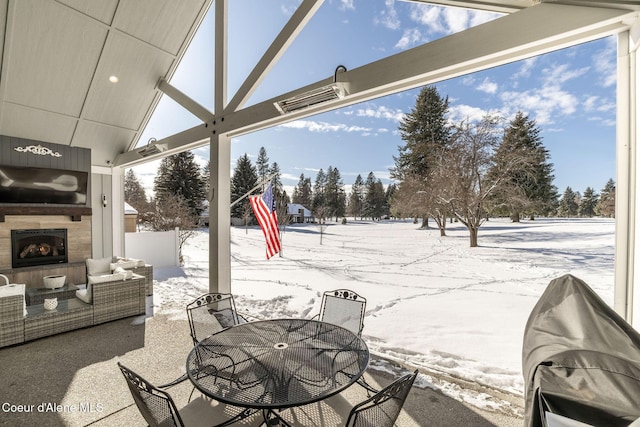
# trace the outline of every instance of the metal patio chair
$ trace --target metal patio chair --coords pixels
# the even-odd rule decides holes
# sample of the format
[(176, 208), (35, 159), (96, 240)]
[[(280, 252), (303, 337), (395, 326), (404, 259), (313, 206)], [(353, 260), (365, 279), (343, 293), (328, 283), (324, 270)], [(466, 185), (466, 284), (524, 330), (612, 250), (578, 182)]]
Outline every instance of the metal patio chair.
[[(234, 299), (233, 295), (228, 293), (207, 293), (197, 298), (186, 306), (187, 315), (190, 328), (190, 335), (194, 345), (209, 335), (240, 323), (240, 318), (236, 310)], [(187, 380), (187, 375), (185, 372), (182, 376), (168, 383), (158, 386), (160, 388), (168, 388)]]
[(320, 313), (316, 316), (321, 321), (338, 325), (348, 329), (359, 336), (361, 335), (364, 325), (364, 320), (366, 305), (366, 299), (353, 291), (346, 289), (338, 289), (336, 290), (324, 292), (321, 303)]
[(275, 415), (275, 419), (271, 425), (279, 427), (302, 427), (332, 425), (343, 425), (341, 421), (346, 419), (344, 427), (393, 427), (402, 409), (418, 373), (417, 369), (413, 373), (402, 376), (372, 396), (351, 407), (342, 395), (334, 396), (316, 405), (305, 407), (293, 408)]
[(233, 295), (228, 293), (207, 293), (188, 304), (186, 308), (190, 327), (191, 336), (195, 345), (204, 338), (214, 333), (240, 323), (240, 318), (236, 310), (234, 299)]
[(352, 408), (346, 422), (346, 427), (364, 427), (368, 426), (385, 427), (393, 427), (400, 413), (418, 373), (416, 369), (412, 374), (408, 374), (398, 379), (381, 390), (371, 397), (361, 402)]
[(118, 366), (126, 380), (129, 389), (139, 411), (149, 426), (174, 426), (178, 427), (189, 426), (221, 426), (230, 425), (242, 420), (242, 426), (258, 426), (261, 422), (261, 417), (255, 416), (256, 411), (249, 411), (223, 404), (213, 400), (202, 397), (193, 400), (182, 408), (178, 409), (170, 394), (154, 386), (139, 375), (118, 362)]
[[(320, 313), (314, 317), (321, 321), (341, 326), (360, 336), (364, 327), (364, 319), (366, 307), (366, 299), (350, 289), (336, 289), (336, 290), (324, 292), (321, 303)], [(370, 386), (362, 376), (357, 383), (366, 389), (368, 393), (377, 391), (374, 387)]]

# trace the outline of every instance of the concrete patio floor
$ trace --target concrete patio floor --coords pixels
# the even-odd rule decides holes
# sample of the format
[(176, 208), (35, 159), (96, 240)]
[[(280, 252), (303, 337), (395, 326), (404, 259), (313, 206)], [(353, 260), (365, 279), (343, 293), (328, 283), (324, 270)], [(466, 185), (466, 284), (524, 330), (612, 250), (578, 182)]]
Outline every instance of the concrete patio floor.
[[(187, 354), (192, 347), (187, 319), (174, 319), (161, 315), (133, 317), (37, 340), (0, 350), (0, 426), (24, 426), (146, 426), (137, 409), (116, 363), (119, 361), (155, 384), (168, 382), (182, 374)], [(414, 386), (396, 425), (401, 427), (422, 426), (506, 427), (523, 426), (522, 417), (484, 411), (448, 397), (436, 390)], [(187, 381), (169, 390), (179, 408), (186, 404), (192, 387)], [(384, 386), (393, 380), (395, 374), (369, 368), (367, 379), (373, 385)], [(342, 395), (353, 405), (367, 397), (363, 389), (356, 386), (346, 390)], [(403, 374), (407, 369), (396, 365), (393, 370)], [(381, 362), (373, 356), (372, 365)], [(523, 403), (516, 398), (516, 407)]]

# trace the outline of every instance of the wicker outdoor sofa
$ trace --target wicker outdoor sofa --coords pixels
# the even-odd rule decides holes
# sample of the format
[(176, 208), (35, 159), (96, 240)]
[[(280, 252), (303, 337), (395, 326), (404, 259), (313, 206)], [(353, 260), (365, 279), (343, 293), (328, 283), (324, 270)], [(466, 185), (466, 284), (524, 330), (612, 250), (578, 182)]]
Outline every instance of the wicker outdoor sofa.
[[(26, 305), (25, 294), (25, 285), (19, 283), (0, 287), (0, 347), (17, 344), (43, 337), (127, 317), (145, 314), (146, 308), (146, 297), (149, 287), (148, 282), (153, 282), (153, 270), (151, 266), (129, 268), (127, 273), (114, 273), (90, 275), (89, 259), (87, 265), (88, 272), (86, 289), (78, 290), (73, 298), (65, 299), (58, 299), (57, 308), (50, 310), (45, 309), (44, 304)], [(132, 272), (137, 269), (145, 272), (147, 277)]]

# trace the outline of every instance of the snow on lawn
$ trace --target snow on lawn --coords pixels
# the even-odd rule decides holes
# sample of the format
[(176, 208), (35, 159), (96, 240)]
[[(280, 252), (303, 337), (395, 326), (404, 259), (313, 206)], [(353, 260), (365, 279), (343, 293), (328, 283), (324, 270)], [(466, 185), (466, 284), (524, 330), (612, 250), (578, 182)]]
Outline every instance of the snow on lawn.
[[(325, 230), (320, 245), (320, 229), (314, 224), (289, 225), (283, 234), (283, 254), (266, 261), (264, 237), (258, 227), (231, 228), (232, 290), (239, 310), (261, 318), (310, 317), (318, 312), (322, 293), (327, 290), (349, 288), (368, 299), (363, 336), (373, 353), (433, 372), (460, 378), (521, 395), (524, 389), (521, 368), (521, 350), (524, 328), (530, 312), (551, 279), (570, 273), (584, 280), (610, 305), (613, 300), (614, 243), (615, 220), (610, 219), (539, 219), (512, 224), (508, 219), (492, 219), (480, 228), (479, 247), (470, 248), (467, 230), (459, 223), (447, 224), (447, 236), (441, 237), (438, 229), (421, 229), (410, 221), (350, 221), (346, 224), (329, 224)], [(208, 231), (204, 230), (187, 242), (184, 252), (185, 264), (182, 268), (155, 269), (155, 311), (185, 317), (184, 306), (194, 298), (208, 291)]]

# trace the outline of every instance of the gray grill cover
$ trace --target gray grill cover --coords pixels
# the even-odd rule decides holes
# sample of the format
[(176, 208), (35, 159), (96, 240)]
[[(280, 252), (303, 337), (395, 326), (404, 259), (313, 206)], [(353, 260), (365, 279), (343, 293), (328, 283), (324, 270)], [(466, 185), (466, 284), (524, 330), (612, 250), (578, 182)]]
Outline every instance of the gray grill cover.
[(543, 426), (545, 410), (590, 424), (601, 426), (626, 426), (640, 416), (640, 334), (615, 312), (583, 281), (571, 275), (566, 275), (551, 281), (530, 315), (524, 332), (523, 351), (523, 372), (525, 384), (525, 426)]

